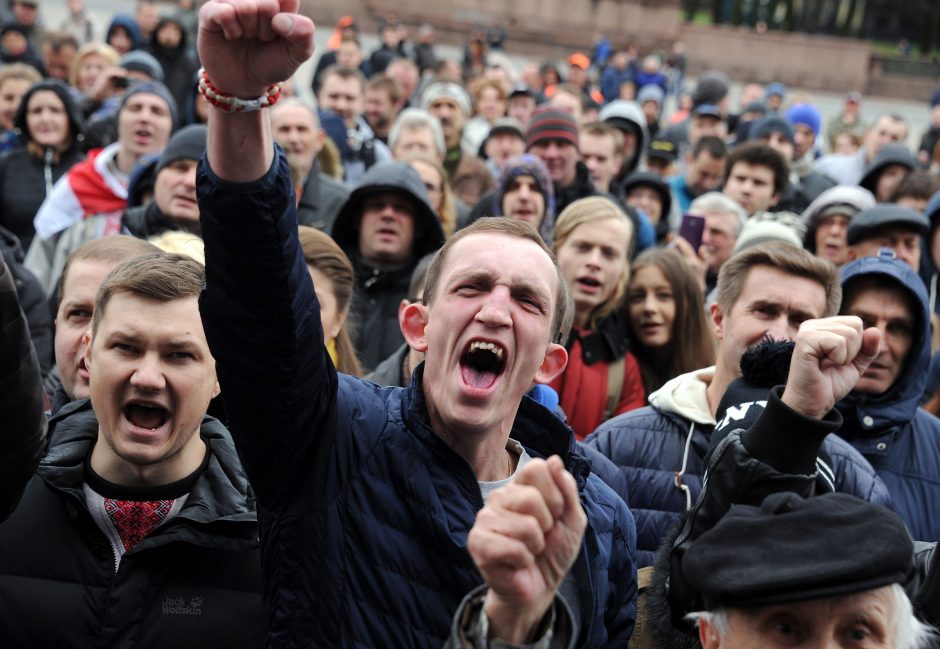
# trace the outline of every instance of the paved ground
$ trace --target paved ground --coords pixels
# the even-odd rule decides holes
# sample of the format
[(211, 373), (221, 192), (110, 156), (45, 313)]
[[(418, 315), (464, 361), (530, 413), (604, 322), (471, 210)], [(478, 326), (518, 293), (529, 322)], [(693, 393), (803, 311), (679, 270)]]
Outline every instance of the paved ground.
[[(920, 136), (925, 129), (928, 117), (928, 108), (923, 103), (889, 98), (866, 97), (863, 106), (863, 115), (867, 120), (887, 111), (900, 114), (907, 118), (912, 125), (912, 132), (908, 141), (909, 146), (916, 146), (920, 140)], [(115, 13), (132, 11), (133, 4), (128, 0), (86, 0), (88, 6), (98, 18), (104, 30)], [(843, 95), (816, 91), (803, 91), (811, 96), (813, 101), (823, 114), (825, 120), (839, 111)], [(42, 4), (42, 12), (45, 23), (51, 27), (55, 27), (64, 19), (66, 9), (63, 1)], [(313, 61), (309, 62), (300, 70), (298, 87), (305, 93), (309, 93), (309, 82), (312, 76), (313, 67), (317, 54)], [(315, 37), (318, 52), (323, 51), (334, 25), (319, 25)], [(461, 53), (458, 47), (440, 45), (439, 56), (459, 58)], [(379, 44), (375, 35), (364, 35), (363, 44), (366, 52), (370, 52)], [(527, 61), (526, 57), (512, 55), (510, 38), (508, 45), (511, 60), (520, 66)], [(741, 85), (735, 83), (732, 88), (732, 100), (734, 106)], [(797, 88), (790, 88), (792, 94), (801, 90)], [(168, 10), (172, 5), (166, 4)]]

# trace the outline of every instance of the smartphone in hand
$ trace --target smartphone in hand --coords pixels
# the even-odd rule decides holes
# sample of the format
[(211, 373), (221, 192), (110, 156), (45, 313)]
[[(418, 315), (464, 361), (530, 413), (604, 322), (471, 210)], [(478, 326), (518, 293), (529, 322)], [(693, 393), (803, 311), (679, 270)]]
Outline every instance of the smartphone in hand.
[(703, 235), (705, 223), (705, 217), (686, 213), (683, 214), (679, 229), (678, 235), (687, 241), (696, 252), (702, 244)]

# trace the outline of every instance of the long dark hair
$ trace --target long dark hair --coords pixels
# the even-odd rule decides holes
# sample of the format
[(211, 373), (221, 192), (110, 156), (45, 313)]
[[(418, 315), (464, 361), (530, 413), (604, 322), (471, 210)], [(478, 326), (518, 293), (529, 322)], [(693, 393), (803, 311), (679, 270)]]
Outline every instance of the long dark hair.
[(625, 311), (626, 331), (631, 350), (637, 357), (647, 395), (658, 389), (667, 381), (679, 375), (714, 364), (716, 355), (715, 338), (706, 315), (702, 292), (694, 276), (683, 259), (673, 250), (662, 248), (653, 248), (643, 252), (634, 260), (631, 270), (631, 280), (636, 277), (637, 272), (644, 267), (653, 266), (660, 270), (672, 288), (675, 310), (669, 344), (663, 349), (652, 349), (642, 344), (635, 335), (629, 313), (629, 286), (627, 292)]

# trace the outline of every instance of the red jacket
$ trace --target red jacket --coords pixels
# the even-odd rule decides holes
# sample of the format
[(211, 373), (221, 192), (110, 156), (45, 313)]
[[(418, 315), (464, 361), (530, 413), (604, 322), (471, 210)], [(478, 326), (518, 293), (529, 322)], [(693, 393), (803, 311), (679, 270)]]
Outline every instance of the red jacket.
[(568, 365), (563, 373), (549, 385), (559, 394), (560, 404), (578, 440), (582, 440), (606, 420), (610, 366), (620, 358), (624, 359), (622, 390), (610, 417), (647, 405), (639, 365), (634, 356), (628, 352), (622, 324), (617, 316), (611, 316), (601, 322), (596, 331), (573, 327), (567, 346), (569, 356)]

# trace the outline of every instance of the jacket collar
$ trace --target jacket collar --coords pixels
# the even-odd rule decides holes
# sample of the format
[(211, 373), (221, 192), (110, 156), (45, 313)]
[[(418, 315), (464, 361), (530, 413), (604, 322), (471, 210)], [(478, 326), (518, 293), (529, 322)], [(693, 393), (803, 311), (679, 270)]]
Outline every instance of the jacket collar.
[[(211, 456), (206, 470), (194, 485), (178, 518), (189, 523), (185, 530), (166, 528), (167, 538), (184, 538), (190, 542), (218, 546), (222, 543), (218, 529), (223, 526), (227, 531), (221, 535), (236, 545), (256, 541), (256, 517), (253, 493), (239, 462), (229, 433), (218, 421), (210, 417), (204, 417), (200, 431)], [(69, 495), (78, 496), (83, 503), (84, 461), (97, 439), (98, 423), (88, 398), (66, 404), (51, 419), (50, 448), (37, 469), (37, 474), (54, 489)]]
[[(575, 438), (571, 428), (547, 409), (529, 397), (523, 396), (510, 435), (524, 446), (532, 456), (548, 458), (552, 455), (559, 455), (582, 488), (590, 472), (590, 462), (576, 450)], [(431, 428), (423, 390), (423, 362), (415, 370), (410, 383), (406, 389), (403, 401), (404, 422), (410, 430), (449, 461), (465, 466), (472, 476), (472, 471), (466, 461), (448, 446)]]
[(627, 340), (624, 334), (625, 330), (618, 315), (614, 312), (600, 321), (595, 330), (579, 330), (573, 327), (565, 347), (570, 352), (576, 340), (580, 340), (582, 351), (582, 359), (585, 365), (592, 365), (598, 362), (611, 363), (624, 357), (628, 350)]

